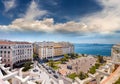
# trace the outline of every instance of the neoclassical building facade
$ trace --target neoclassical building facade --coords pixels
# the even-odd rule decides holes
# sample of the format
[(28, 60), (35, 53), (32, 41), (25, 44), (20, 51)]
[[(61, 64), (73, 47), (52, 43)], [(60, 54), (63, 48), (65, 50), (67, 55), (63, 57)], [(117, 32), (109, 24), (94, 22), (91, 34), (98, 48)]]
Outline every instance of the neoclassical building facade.
[(0, 41), (0, 57), (3, 59), (0, 61), (3, 61), (1, 62), (7, 66), (12, 66), (16, 64), (18, 64), (24, 62), (28, 60), (32, 60), (33, 58), (33, 47), (31, 43), (27, 42), (18, 42), (8, 41), (4, 40), (6, 41)]

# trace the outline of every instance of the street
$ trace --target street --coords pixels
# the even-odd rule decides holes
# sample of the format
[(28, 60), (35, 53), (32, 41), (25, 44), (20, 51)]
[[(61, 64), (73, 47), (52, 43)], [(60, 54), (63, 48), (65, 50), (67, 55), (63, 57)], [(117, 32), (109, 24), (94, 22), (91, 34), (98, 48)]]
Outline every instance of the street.
[(44, 68), (43, 67), (41, 64), (37, 63), (37, 64), (39, 67), (41, 69), (47, 73), (47, 76), (48, 74), (50, 78), (51, 78), (57, 83), (60, 81), (58, 80), (63, 80), (64, 84), (72, 84), (72, 82), (68, 80), (64, 77), (58, 74), (57, 73), (58, 77), (59, 78), (55, 78), (54, 75), (56, 73), (50, 73), (52, 74), (48, 73), (48, 71)]

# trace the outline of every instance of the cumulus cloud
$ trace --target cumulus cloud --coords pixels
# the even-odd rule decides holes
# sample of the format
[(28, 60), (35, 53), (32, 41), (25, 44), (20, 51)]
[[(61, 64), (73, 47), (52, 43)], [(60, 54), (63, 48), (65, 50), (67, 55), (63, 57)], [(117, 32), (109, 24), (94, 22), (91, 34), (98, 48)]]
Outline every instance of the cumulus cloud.
[(120, 11), (119, 11), (120, 9), (119, 0), (98, 0), (101, 6), (103, 6), (103, 10), (99, 12), (92, 14), (89, 15), (85, 17), (83, 17), (81, 21), (85, 22), (86, 24), (89, 28), (89, 30), (102, 33), (105, 34), (113, 33), (120, 30)]
[(42, 20), (37, 20), (37, 17), (40, 17), (46, 14), (47, 12), (48, 11), (38, 9), (38, 5), (33, 1), (32, 2), (23, 18), (19, 18), (15, 20), (9, 25), (2, 25), (1, 24), (0, 29), (5, 30), (10, 30), (14, 31), (16, 30), (23, 31), (27, 30), (26, 31), (30, 30), (35, 31), (45, 32), (50, 33), (48, 32), (67, 33), (78, 33), (82, 34), (87, 33), (95, 33), (108, 34), (113, 33), (117, 31), (120, 31), (120, 9), (119, 0), (98, 0), (99, 4), (103, 7), (103, 10), (99, 11), (99, 12), (88, 15), (82, 18), (80, 21), (76, 22), (75, 21), (71, 21), (64, 23), (54, 23), (54, 19), (52, 18), (46, 18)]
[(16, 7), (15, 0), (4, 0), (3, 3), (5, 7), (5, 12), (6, 12), (15, 7)]
[(28, 20), (21, 18), (15, 20), (12, 22), (13, 23), (7, 26), (0, 26), (1, 29), (7, 29), (5, 30), (10, 29), (12, 31), (17, 30), (22, 31), (26, 30), (26, 31), (30, 30), (44, 32), (51, 33), (56, 32), (60, 33), (58, 32), (72, 32), (70, 33), (74, 32), (72, 33), (79, 32), (77, 33), (82, 32), (86, 32), (88, 31), (86, 25), (82, 23), (77, 22), (79, 23), (77, 23), (73, 21), (68, 22), (63, 24), (62, 23), (56, 24), (54, 24), (54, 20), (51, 18), (47, 18), (40, 21), (36, 20), (37, 21), (32, 20)]

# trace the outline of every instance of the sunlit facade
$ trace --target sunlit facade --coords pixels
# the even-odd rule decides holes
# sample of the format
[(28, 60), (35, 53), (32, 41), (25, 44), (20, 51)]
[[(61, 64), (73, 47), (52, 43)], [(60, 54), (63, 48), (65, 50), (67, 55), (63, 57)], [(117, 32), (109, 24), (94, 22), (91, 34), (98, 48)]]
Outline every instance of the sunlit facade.
[(112, 48), (111, 57), (112, 55), (112, 60), (116, 62), (120, 62), (120, 44), (117, 44), (113, 46)]
[(57, 42), (59, 43), (53, 42), (47, 42), (43, 41), (45, 42), (36, 42), (33, 44), (34, 48), (34, 53), (38, 54), (39, 58), (44, 59), (42, 58), (47, 58), (56, 56), (60, 56), (65, 54), (74, 53), (74, 48), (73, 44), (72, 44), (68, 42)]
[(20, 42), (6, 41), (0, 41), (0, 57), (2, 57), (2, 60), (1, 60), (3, 64), (5, 64), (7, 66), (13, 66), (14, 64), (21, 63), (23, 61), (32, 60), (33, 58), (33, 47), (31, 43), (25, 42)]

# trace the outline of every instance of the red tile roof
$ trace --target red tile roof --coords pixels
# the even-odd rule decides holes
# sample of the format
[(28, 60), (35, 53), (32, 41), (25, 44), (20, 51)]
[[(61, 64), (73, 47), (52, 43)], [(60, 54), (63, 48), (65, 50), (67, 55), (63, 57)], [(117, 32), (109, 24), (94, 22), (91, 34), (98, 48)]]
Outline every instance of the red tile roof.
[(28, 42), (21, 42), (9, 41), (0, 41), (0, 44), (32, 44)]

